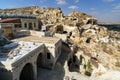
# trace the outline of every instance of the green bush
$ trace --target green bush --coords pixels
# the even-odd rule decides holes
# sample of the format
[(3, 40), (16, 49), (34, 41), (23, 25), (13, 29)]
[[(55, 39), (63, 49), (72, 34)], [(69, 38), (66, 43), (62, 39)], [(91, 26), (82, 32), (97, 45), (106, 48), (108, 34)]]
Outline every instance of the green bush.
[(87, 71), (86, 70), (84, 74), (88, 76), (91, 76), (91, 72)]
[(120, 40), (120, 37), (115, 37), (115, 39)]
[(87, 70), (90, 72), (92, 72), (93, 68), (92, 70), (92, 66), (89, 60), (87, 63)]
[(90, 61), (88, 61), (86, 65), (87, 69), (84, 74), (88, 76), (91, 76), (91, 73), (93, 69), (92, 70), (92, 66)]

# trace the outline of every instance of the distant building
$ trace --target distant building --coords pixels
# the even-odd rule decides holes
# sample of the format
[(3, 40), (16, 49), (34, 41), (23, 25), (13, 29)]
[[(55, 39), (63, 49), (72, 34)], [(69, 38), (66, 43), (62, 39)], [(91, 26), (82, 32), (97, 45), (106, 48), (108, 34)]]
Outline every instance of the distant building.
[(18, 31), (19, 33), (19, 31), (24, 29), (25, 30), (41, 30), (41, 21), (37, 19), (32, 18), (34, 19), (20, 18), (4, 18), (6, 19), (1, 19), (0, 21), (0, 25), (1, 27), (0, 28), (4, 30), (5, 34), (6, 37), (10, 37), (14, 36)]

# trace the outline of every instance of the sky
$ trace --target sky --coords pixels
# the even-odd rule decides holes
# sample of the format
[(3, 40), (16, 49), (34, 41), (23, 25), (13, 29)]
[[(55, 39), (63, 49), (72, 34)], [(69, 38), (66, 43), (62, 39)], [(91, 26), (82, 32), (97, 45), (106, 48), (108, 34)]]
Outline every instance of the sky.
[(60, 7), (65, 15), (66, 15), (71, 12), (74, 11), (78, 11), (86, 13), (91, 15), (96, 18), (99, 22), (120, 22), (120, 0), (0, 0), (0, 9), (13, 8), (17, 8), (22, 7), (31, 6), (35, 5), (41, 7)]

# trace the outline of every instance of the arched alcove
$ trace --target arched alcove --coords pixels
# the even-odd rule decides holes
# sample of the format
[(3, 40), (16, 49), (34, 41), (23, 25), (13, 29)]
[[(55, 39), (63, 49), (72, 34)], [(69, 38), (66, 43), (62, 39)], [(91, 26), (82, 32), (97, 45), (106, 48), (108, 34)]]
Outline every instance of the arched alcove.
[(32, 23), (29, 23), (29, 30), (33, 30)]
[(40, 53), (37, 58), (37, 62), (36, 65), (37, 63), (37, 68), (42, 67), (43, 63), (43, 57), (42, 53)]
[(23, 67), (23, 68), (20, 74), (19, 80), (34, 80), (34, 75), (33, 68), (32, 64), (28, 63)]

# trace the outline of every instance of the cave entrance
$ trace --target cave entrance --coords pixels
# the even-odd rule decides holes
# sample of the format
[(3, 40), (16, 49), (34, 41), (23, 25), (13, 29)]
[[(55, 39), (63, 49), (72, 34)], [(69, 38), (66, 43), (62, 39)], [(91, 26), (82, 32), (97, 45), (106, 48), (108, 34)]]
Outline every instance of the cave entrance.
[(56, 28), (56, 32), (59, 33), (63, 33), (63, 26), (62, 25), (58, 25)]
[(78, 59), (74, 54), (73, 57), (68, 60), (68, 67), (70, 72), (79, 72), (80, 67), (79, 69)]
[(86, 43), (90, 43), (91, 38), (88, 38), (86, 41)]
[(20, 75), (20, 79), (18, 80), (34, 80), (34, 75), (33, 68), (32, 64), (29, 63), (25, 65), (22, 70)]

